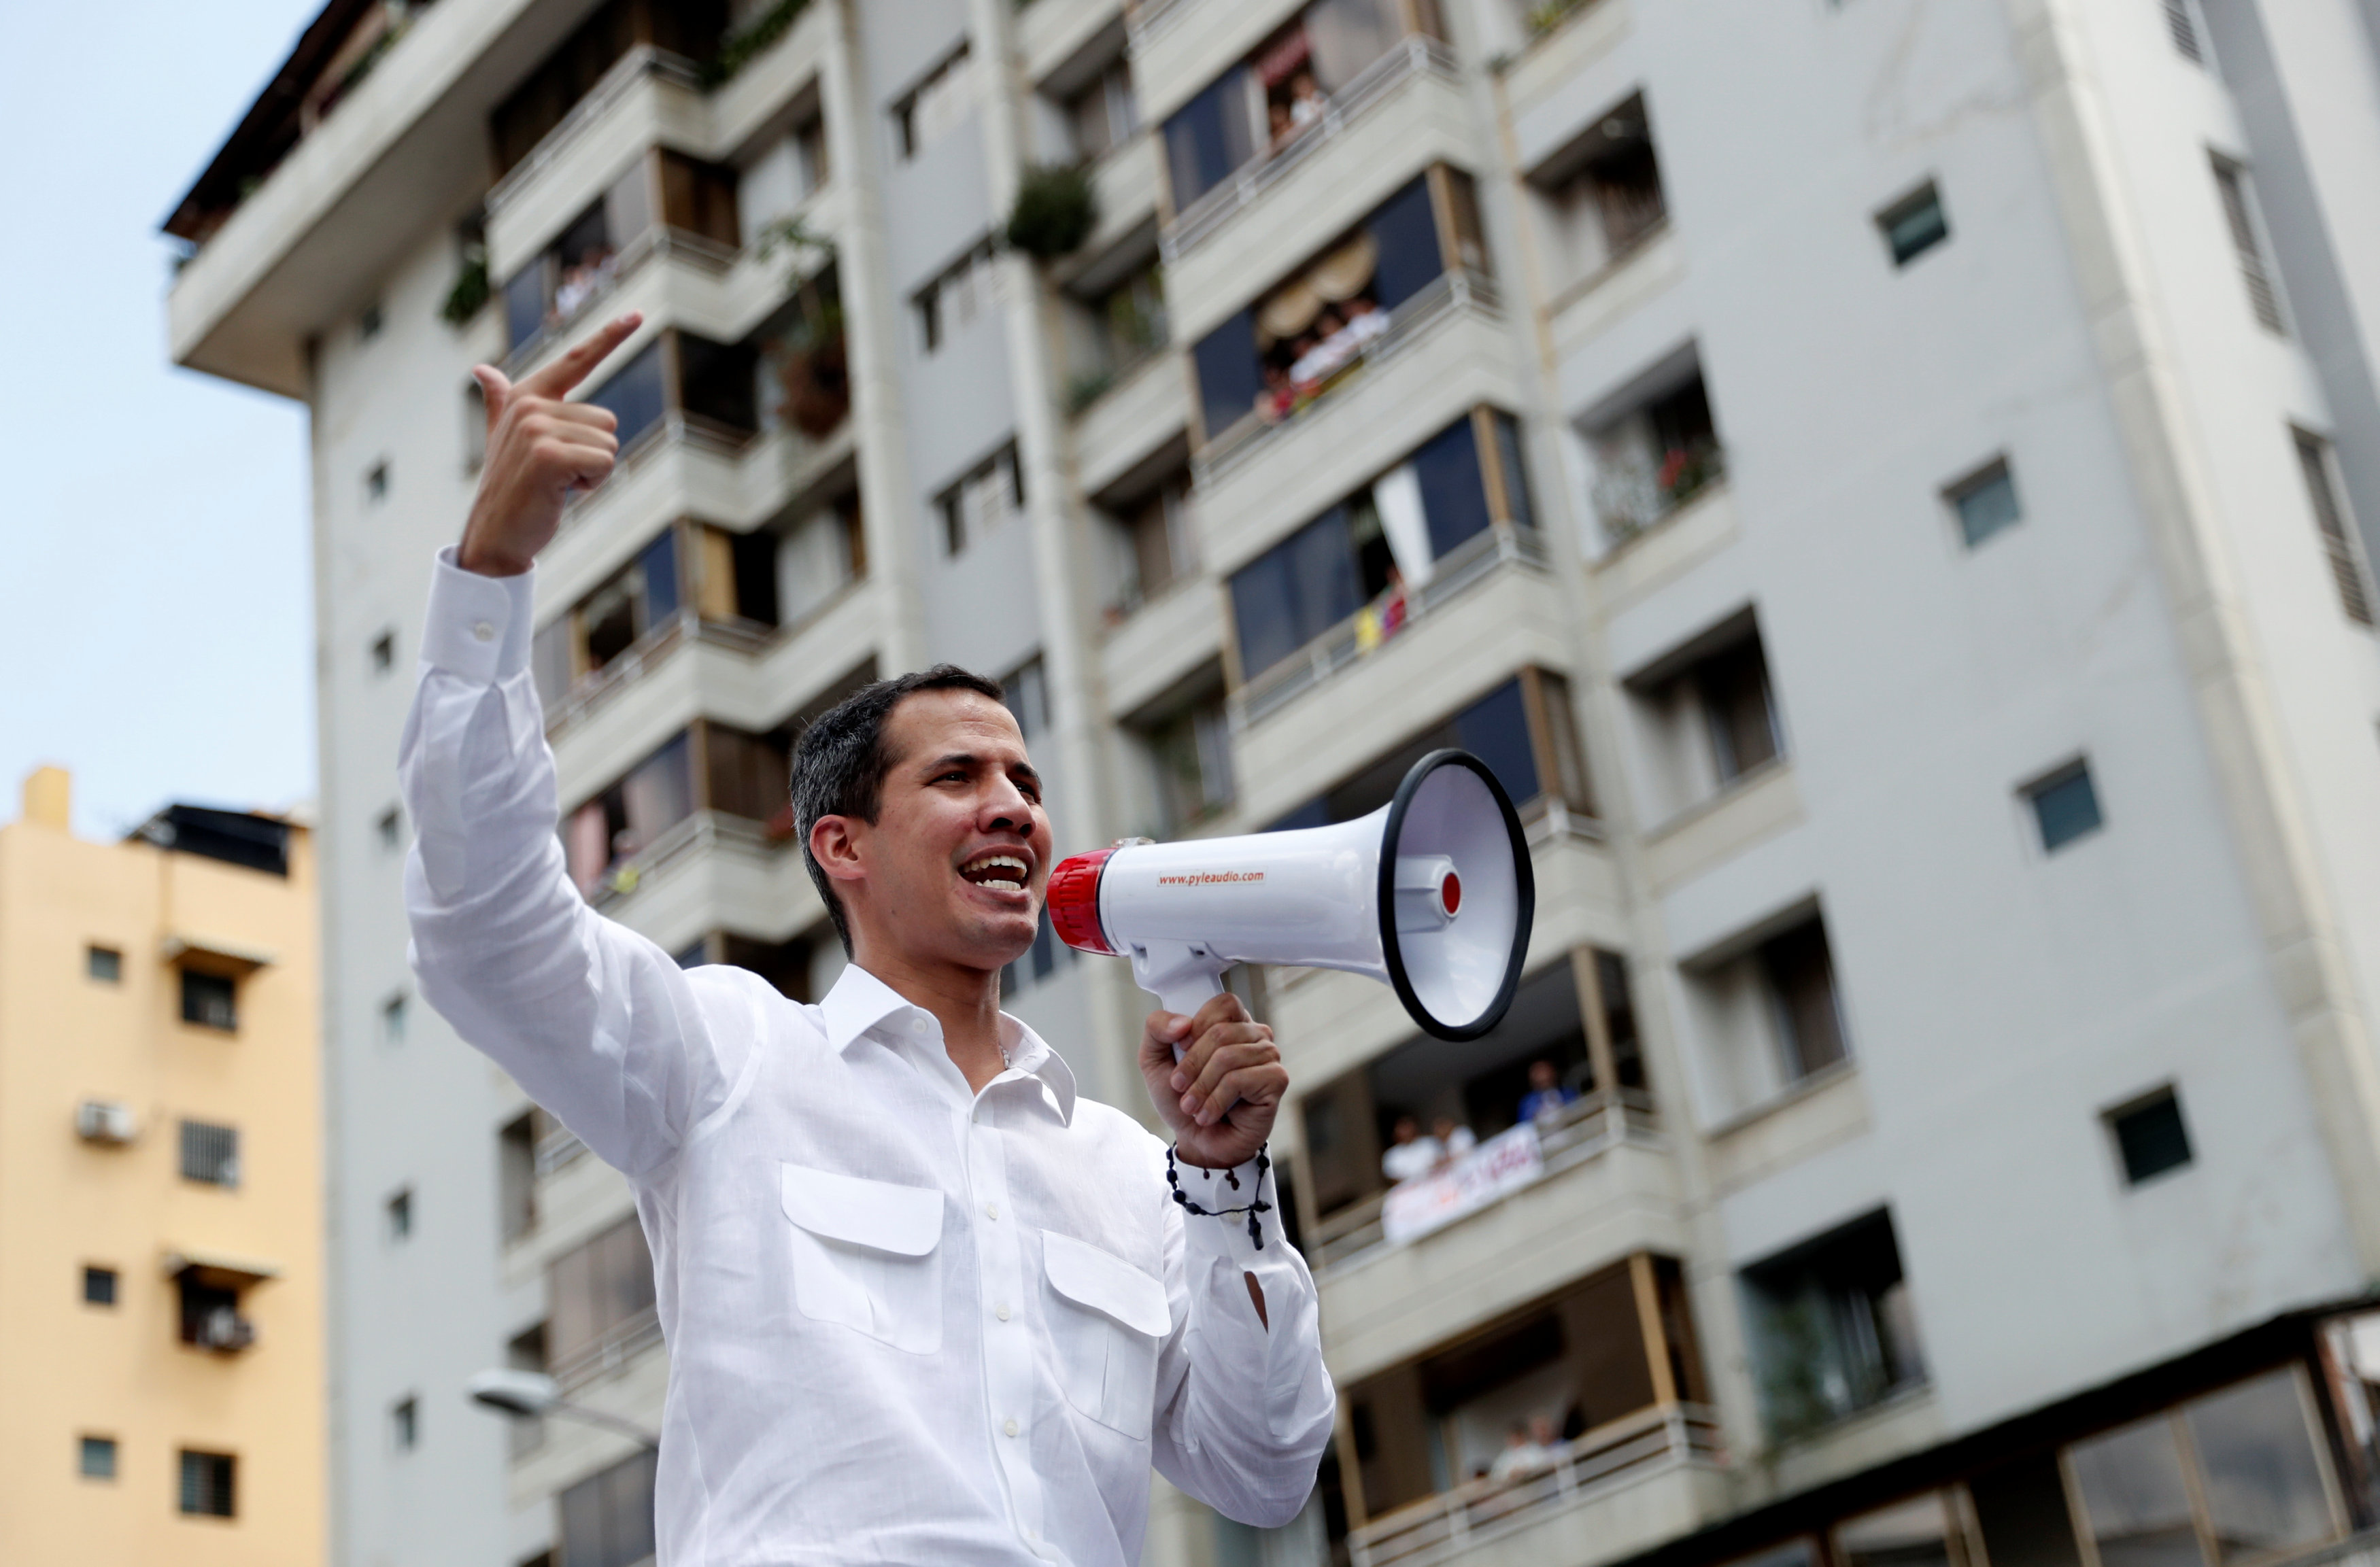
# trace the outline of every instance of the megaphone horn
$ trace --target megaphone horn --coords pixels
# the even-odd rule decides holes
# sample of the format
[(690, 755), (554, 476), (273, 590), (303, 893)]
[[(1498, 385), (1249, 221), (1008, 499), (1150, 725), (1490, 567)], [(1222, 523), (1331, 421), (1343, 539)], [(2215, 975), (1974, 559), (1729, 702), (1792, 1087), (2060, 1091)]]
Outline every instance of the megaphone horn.
[(1346, 970), (1390, 984), (1417, 1026), (1451, 1041), (1475, 1039), (1496, 1026), (1511, 1005), (1527, 949), (1534, 914), (1534, 876), (1524, 836), (1512, 803), (1486, 764), (1465, 750), (1433, 751), (1410, 768), (1390, 804), (1362, 818), (1325, 827), (1160, 844), (1137, 839), (1062, 861), (1050, 874), (1047, 903), (1057, 935), (1080, 952), (1131, 956), (1136, 981), (1170, 1011), (1190, 1014), (1223, 989), (1222, 975), (1235, 964), (1250, 962)]

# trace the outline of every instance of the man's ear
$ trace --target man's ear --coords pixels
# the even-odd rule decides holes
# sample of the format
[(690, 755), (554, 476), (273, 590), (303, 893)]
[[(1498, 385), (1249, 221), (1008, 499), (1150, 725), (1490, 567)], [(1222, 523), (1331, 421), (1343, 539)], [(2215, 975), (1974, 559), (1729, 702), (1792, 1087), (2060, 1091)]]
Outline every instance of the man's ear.
[(864, 847), (860, 838), (866, 824), (837, 814), (816, 818), (809, 832), (808, 846), (811, 856), (832, 881), (855, 883), (865, 879)]

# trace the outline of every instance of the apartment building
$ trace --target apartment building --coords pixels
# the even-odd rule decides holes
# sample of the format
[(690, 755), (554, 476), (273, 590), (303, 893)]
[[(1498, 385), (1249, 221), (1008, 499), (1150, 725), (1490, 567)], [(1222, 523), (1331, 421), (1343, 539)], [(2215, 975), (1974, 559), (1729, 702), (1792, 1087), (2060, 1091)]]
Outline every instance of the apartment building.
[(0, 831), (0, 1554), (14, 1561), (181, 1561), (202, 1567), (312, 1567), (325, 1560), (324, 1331), (314, 881), (310, 832), (283, 817), (172, 804), (119, 844), (89, 843), (69, 832), (69, 774), (44, 767), (25, 781), (21, 815)]
[[(1160, 1489), (1148, 1558), (1180, 1563), (2214, 1567), (2298, 1559), (2377, 1524), (2367, 1305), (2380, 1257), (2380, 703), (2368, 532), (2380, 522), (2380, 43), (2358, 0), (333, 0), (167, 224), (189, 246), (168, 307), (176, 361), (307, 402), (313, 414), (334, 1168), (334, 1541), (342, 1563), (634, 1564), (650, 1551), (650, 1455), (620, 1431), (474, 1411), (461, 1389), (481, 1368), (542, 1369), (580, 1406), (650, 1424), (667, 1375), (625, 1187), (407, 998), (394, 756), (431, 553), (455, 536), (475, 478), (474, 361), (532, 370), (601, 312), (640, 309), (647, 324), (589, 396), (620, 415), (625, 459), (540, 561), (537, 659), (573, 874), (593, 904), (692, 963), (735, 962), (815, 998), (841, 962), (786, 834), (783, 761), (804, 718), (866, 677), (949, 658), (1002, 676), (1050, 785), (1060, 844), (1336, 822), (1378, 806), (1411, 759), (1452, 742), (1489, 760), (1527, 820), (1540, 906), (1511, 1020), (1463, 1047), (1418, 1037), (1386, 991), (1335, 973), (1248, 976), (1297, 1080), (1278, 1140), (1345, 1409), (1313, 1504), (1292, 1528), (1258, 1535)], [(1012, 1002), (1101, 1098), (1137, 1109), (1129, 977), (1044, 940), (1011, 971)], [(1478, 1149), (1392, 1189), (1386, 1174), (1443, 1120)]]

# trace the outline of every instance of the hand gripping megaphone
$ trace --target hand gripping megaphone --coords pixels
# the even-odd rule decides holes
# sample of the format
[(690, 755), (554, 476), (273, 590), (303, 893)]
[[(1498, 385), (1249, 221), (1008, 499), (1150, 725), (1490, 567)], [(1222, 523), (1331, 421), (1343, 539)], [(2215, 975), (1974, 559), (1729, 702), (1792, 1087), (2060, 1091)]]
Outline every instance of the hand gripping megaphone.
[(1054, 931), (1072, 947), (1087, 953), (1131, 956), (1136, 981), (1169, 1011), (1188, 1014), (1223, 990), (1223, 972), (1241, 962), (1342, 969), (1390, 985), (1417, 1026), (1442, 1039), (1474, 1039), (1498, 1025), (1511, 1004), (1526, 953), (1534, 914), (1534, 877), (1515, 808), (1486, 765), (1465, 751), (1448, 747), (1427, 754), (1406, 773), (1390, 804), (1362, 818), (1326, 827), (1160, 844), (1140, 840), (1066, 859), (1052, 871), (1046, 896)]

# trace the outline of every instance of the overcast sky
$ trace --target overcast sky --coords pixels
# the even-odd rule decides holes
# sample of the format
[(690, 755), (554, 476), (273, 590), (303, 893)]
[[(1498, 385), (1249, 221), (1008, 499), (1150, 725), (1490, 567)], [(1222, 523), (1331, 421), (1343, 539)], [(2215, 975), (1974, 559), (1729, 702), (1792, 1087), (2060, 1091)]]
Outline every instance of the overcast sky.
[(16, 818), (22, 775), (47, 761), (74, 771), (78, 832), (116, 836), (171, 799), (281, 808), (311, 798), (315, 771), (305, 418), (300, 406), (170, 367), (163, 313), (171, 250), (156, 228), (285, 55), (321, 0), (137, 0), (110, 8), (103, 30), (80, 6), (0, 0), (0, 209), (14, 215), (0, 268), (0, 822)]

